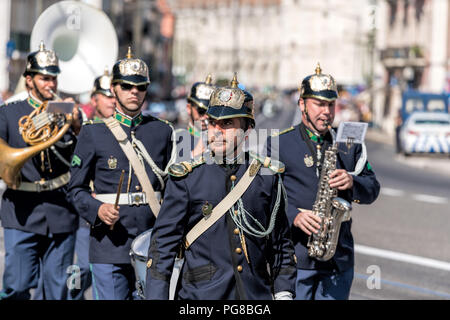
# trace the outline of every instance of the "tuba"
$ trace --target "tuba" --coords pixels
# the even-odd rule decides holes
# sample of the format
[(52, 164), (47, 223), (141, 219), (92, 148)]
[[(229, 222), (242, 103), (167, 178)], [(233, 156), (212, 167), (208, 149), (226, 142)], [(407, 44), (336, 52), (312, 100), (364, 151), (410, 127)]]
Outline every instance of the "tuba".
[(307, 246), (309, 257), (314, 258), (320, 261), (326, 261), (332, 258), (335, 254), (340, 232), (341, 223), (350, 220), (351, 204), (347, 201), (337, 196), (337, 188), (331, 188), (328, 182), (329, 176), (336, 168), (337, 154), (338, 150), (336, 142), (325, 151), (323, 165), (320, 176), (318, 189), (315, 202), (312, 210), (315, 215), (321, 218), (320, 228), (317, 234), (312, 233), (309, 237)]
[[(105, 66), (112, 66), (117, 59), (118, 51), (118, 39), (113, 25), (105, 13), (101, 10), (79, 1), (60, 1), (47, 8), (38, 18), (31, 32), (30, 47), (35, 48), (42, 41), (58, 55), (62, 73), (58, 74), (58, 84), (59, 90), (67, 94), (76, 95), (90, 92), (95, 79), (99, 75), (103, 74)], [(14, 148), (9, 146), (6, 141), (0, 139), (0, 176), (10, 188), (17, 189), (20, 184), (20, 171), (26, 161), (40, 152), (50, 147), (62, 138), (72, 124), (72, 114), (50, 113), (47, 109), (48, 101), (30, 114), (21, 118), (19, 122), (20, 132), (24, 140), (31, 147), (21, 148)]]
[(106, 66), (112, 67), (118, 58), (118, 39), (113, 24), (103, 11), (80, 1), (60, 1), (50, 6), (39, 16), (32, 30), (30, 41), (30, 48), (37, 48), (42, 40), (47, 47), (55, 51), (58, 57), (61, 72), (58, 76), (58, 89), (62, 92), (74, 95), (90, 92), (96, 77), (102, 75)]

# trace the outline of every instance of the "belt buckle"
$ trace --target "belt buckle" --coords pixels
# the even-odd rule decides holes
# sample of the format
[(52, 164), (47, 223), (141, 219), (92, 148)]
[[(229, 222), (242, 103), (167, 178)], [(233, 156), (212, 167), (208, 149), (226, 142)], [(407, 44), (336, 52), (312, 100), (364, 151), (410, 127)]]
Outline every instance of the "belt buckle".
[(35, 184), (37, 192), (47, 191), (50, 190), (50, 185), (49, 181), (43, 180), (39, 180), (41, 181), (35, 181)]
[(128, 201), (129, 205), (134, 205), (138, 206), (141, 204), (145, 203), (145, 194), (140, 192), (138, 193), (129, 193), (128, 196)]

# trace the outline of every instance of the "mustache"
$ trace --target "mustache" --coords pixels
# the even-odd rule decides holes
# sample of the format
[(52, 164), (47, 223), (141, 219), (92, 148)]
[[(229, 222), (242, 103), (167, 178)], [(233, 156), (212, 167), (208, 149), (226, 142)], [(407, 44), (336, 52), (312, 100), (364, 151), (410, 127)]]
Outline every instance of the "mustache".
[(210, 137), (208, 142), (211, 143), (222, 143), (226, 142), (226, 140), (222, 138), (219, 138), (215, 136), (212, 136)]

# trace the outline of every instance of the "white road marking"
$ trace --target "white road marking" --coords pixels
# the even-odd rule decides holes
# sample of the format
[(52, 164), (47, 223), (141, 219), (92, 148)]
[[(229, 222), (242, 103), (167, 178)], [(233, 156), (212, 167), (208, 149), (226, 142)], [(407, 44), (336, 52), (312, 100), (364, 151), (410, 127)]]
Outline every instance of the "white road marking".
[(405, 194), (406, 193), (402, 190), (390, 188), (387, 188), (383, 187), (382, 189), (381, 187), (381, 192), (383, 195), (394, 196), (404, 196)]
[[(411, 194), (410, 197), (415, 200), (418, 201), (436, 204), (445, 204), (449, 203), (449, 199), (448, 198), (430, 195), (424, 194)], [(398, 189), (383, 187), (380, 192), (384, 195), (398, 197), (402, 197), (408, 195), (405, 191)]]
[(429, 195), (423, 194), (414, 194), (413, 193), (412, 198), (418, 201), (427, 202), (437, 204), (445, 204), (449, 201), (448, 200), (447, 198)]
[(388, 250), (380, 249), (362, 245), (355, 244), (354, 248), (356, 253), (367, 255), (374, 256), (397, 261), (409, 263), (442, 270), (450, 272), (450, 263), (443, 261), (407, 254), (402, 253)]

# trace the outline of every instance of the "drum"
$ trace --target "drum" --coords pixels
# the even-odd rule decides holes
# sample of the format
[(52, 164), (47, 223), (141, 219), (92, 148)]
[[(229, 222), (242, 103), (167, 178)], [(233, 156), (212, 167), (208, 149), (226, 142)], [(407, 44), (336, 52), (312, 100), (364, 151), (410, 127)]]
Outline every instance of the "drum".
[(147, 267), (148, 251), (150, 244), (150, 240), (152, 232), (152, 229), (149, 229), (138, 236), (134, 239), (131, 245), (130, 255), (131, 259), (131, 263), (134, 269), (136, 277), (136, 287), (138, 296), (144, 299), (145, 286), (146, 276)]
[[(131, 262), (135, 272), (136, 278), (136, 284), (137, 294), (143, 299), (145, 299), (145, 294), (146, 276), (147, 268), (148, 252), (152, 233), (152, 229), (149, 229), (138, 236), (134, 239), (132, 243), (130, 252)], [(170, 282), (169, 291), (169, 299), (173, 300), (175, 295), (175, 291), (180, 273), (182, 267), (184, 262), (184, 259), (175, 258), (174, 267), (171, 278)]]

